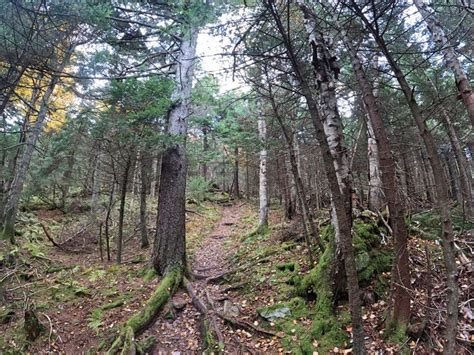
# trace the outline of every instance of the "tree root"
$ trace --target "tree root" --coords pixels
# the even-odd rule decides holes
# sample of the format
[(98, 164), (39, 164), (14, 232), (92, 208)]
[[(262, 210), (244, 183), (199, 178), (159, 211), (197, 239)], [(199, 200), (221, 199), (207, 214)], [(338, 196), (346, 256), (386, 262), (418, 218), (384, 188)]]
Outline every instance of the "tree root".
[(108, 355), (111, 355), (119, 353), (124, 354), (137, 354), (137, 343), (134, 337), (144, 331), (153, 321), (156, 315), (172, 296), (179, 286), (182, 279), (182, 268), (176, 268), (169, 271), (161, 281), (157, 288), (150, 298), (145, 306), (140, 312), (136, 313), (129, 318), (121, 328), (119, 335), (115, 339), (107, 352)]
[(205, 304), (196, 294), (190, 282), (184, 277), (183, 280), (183, 284), (187, 292), (191, 298), (192, 303), (195, 308), (200, 312), (201, 316), (201, 331), (204, 342), (205, 347), (210, 350), (215, 350), (222, 351), (224, 348), (224, 338), (218, 326), (214, 310), (211, 303), (212, 308), (210, 311)]
[(221, 312), (216, 312), (217, 315), (226, 322), (235, 327), (236, 327), (248, 330), (253, 332), (257, 332), (263, 335), (273, 337), (281, 337), (278, 333), (258, 327), (253, 324), (249, 322), (228, 316)]
[(267, 254), (267, 256), (262, 258), (256, 259), (252, 261), (239, 266), (233, 269), (219, 274), (214, 276), (208, 277), (205, 282), (212, 283), (217, 283), (238, 272), (247, 270), (251, 267), (257, 264), (269, 262), (271, 258)]

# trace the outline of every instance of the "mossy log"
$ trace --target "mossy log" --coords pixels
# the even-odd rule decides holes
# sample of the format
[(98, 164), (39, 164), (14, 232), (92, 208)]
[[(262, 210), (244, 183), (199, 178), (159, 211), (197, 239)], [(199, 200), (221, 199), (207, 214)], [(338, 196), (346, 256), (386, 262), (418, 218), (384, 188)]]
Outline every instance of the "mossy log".
[[(174, 268), (167, 273), (160, 283), (155, 291), (147, 302), (144, 308), (139, 312), (131, 316), (123, 325), (118, 336), (116, 337), (107, 353), (111, 355), (119, 353), (120, 350), (122, 354), (135, 353), (137, 347), (134, 337), (144, 331), (153, 321), (160, 310), (172, 296), (179, 286), (182, 279), (182, 268)], [(129, 351), (124, 353), (125, 350)]]

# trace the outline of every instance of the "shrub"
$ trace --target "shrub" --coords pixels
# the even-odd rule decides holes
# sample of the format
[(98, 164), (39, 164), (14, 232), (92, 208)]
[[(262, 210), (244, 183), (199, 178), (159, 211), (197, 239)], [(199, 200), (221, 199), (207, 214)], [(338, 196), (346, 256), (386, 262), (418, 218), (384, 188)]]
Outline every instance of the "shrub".
[(211, 182), (207, 181), (201, 176), (195, 176), (197, 177), (192, 177), (188, 179), (187, 183), (186, 194), (187, 199), (193, 200), (196, 202), (201, 202), (205, 200), (209, 191), (211, 186)]

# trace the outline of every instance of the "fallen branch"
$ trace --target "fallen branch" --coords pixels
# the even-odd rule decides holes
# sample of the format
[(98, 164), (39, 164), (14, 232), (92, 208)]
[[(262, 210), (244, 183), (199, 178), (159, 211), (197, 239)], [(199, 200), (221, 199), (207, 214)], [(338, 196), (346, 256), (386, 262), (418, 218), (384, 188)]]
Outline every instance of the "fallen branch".
[(63, 246), (59, 244), (53, 239), (46, 226), (42, 223), (40, 223), (41, 226), (47, 238), (53, 245), (54, 246), (59, 248), (60, 249), (64, 250)]
[(388, 222), (388, 221), (385, 220), (382, 214), (383, 213), (378, 212), (378, 215), (380, 219), (383, 223), (384, 225), (387, 229), (390, 235), (393, 235), (393, 231)]

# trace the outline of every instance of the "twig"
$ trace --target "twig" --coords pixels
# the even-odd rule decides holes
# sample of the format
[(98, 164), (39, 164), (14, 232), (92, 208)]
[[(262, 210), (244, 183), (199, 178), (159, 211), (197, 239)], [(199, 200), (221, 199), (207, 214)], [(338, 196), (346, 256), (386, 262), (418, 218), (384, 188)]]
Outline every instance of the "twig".
[(53, 246), (57, 247), (61, 249), (64, 247), (56, 242), (55, 241), (50, 234), (46, 226), (42, 223), (40, 223), (41, 226), (47, 238), (53, 245)]
[(192, 213), (197, 215), (203, 218), (204, 218), (206, 217), (202, 214), (196, 211), (187, 209), (184, 211), (187, 213)]
[(379, 212), (378, 211), (378, 215), (383, 223), (389, 232), (391, 236), (392, 234), (393, 236), (393, 231), (392, 229), (388, 223), (383, 217), (383, 215)]
[(50, 329), (48, 337), (49, 346), (49, 350), (51, 350), (51, 338), (53, 331), (53, 327), (52, 322), (49, 316), (46, 314), (42, 312), (40, 314), (47, 318), (48, 321), (50, 326)]

